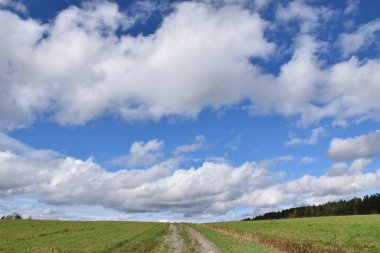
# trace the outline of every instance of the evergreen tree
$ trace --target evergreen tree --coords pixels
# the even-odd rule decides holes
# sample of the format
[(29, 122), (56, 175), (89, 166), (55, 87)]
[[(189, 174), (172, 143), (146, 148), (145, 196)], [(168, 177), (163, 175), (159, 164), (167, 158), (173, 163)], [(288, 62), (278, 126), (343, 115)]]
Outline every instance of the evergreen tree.
[(253, 219), (248, 218), (243, 220), (257, 220), (276, 219), (289, 218), (312, 217), (341, 215), (371, 214), (380, 214), (380, 193), (377, 193), (370, 196), (367, 195), (362, 198), (357, 198), (357, 197), (347, 201), (346, 200), (342, 200), (334, 202), (330, 202), (320, 205), (316, 205), (286, 209), (276, 212), (271, 212), (261, 215), (251, 218)]

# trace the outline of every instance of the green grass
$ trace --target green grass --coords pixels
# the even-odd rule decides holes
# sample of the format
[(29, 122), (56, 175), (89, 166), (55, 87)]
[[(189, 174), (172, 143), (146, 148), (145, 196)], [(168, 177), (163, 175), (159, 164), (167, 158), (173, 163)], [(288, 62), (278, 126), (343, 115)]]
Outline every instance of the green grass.
[(210, 240), (212, 241), (219, 247), (222, 252), (229, 253), (269, 253), (273, 251), (266, 247), (257, 243), (249, 242), (242, 240), (216, 232), (204, 226), (200, 225), (191, 224), (190, 226), (198, 231), (204, 235)]
[(207, 225), (208, 227), (227, 234), (236, 238), (243, 238), (247, 241), (258, 241), (264, 244), (275, 246), (289, 251), (293, 246), (293, 252), (304, 252), (306, 248), (309, 250), (305, 252), (352, 252), (371, 253), (380, 252), (380, 215), (364, 215), (360, 216), (344, 216), (309, 218), (276, 220), (237, 222), (232, 222), (212, 223)]
[(85, 222), (63, 221), (20, 220), (9, 220), (7, 221), (0, 221), (0, 252), (102, 252), (131, 252), (135, 253), (144, 252), (165, 252), (165, 245), (162, 245), (168, 229), (168, 224), (160, 223), (126, 222)]
[[(194, 224), (186, 224), (196, 229), (219, 246), (222, 251), (227, 253), (256, 252), (272, 252), (269, 247), (275, 248), (285, 252), (347, 252), (376, 253), (380, 252), (380, 215), (367, 215), (363, 216), (349, 216), (272, 220), (248, 222), (230, 222), (212, 223), (200, 225)], [(162, 223), (127, 222), (85, 222), (63, 221), (19, 220), (2, 220), (0, 224), (0, 252), (98, 252), (165, 253), (170, 252), (170, 247), (164, 239), (168, 232), (168, 224)], [(186, 251), (183, 253), (195, 253), (197, 248), (185, 231), (184, 224), (178, 224), (179, 232), (184, 241)]]

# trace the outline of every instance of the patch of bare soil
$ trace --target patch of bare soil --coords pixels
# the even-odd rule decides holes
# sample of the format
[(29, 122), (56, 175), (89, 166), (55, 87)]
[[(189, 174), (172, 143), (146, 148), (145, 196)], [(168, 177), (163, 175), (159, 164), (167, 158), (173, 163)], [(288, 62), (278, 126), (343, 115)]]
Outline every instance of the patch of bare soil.
[(178, 230), (177, 226), (173, 224), (170, 224), (170, 233), (168, 238), (168, 242), (171, 248), (174, 250), (173, 253), (181, 253), (183, 249), (184, 245), (183, 239), (181, 237)]
[(186, 225), (186, 230), (190, 237), (198, 242), (200, 246), (199, 252), (202, 253), (221, 253), (220, 249), (212, 242), (200, 233), (194, 229), (187, 226)]

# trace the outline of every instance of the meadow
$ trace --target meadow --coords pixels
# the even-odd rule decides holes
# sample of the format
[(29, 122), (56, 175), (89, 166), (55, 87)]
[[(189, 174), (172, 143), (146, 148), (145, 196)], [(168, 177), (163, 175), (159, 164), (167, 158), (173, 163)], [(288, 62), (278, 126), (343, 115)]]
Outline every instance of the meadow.
[(230, 237), (248, 242), (254, 242), (286, 252), (367, 252), (376, 253), (380, 252), (380, 215), (359, 215), (355, 216), (339, 216), (308, 218), (289, 219), (254, 221), (225, 222), (202, 225), (208, 229)]
[[(135, 253), (150, 252), (154, 253), (175, 252), (167, 237), (176, 230), (177, 235), (173, 237), (181, 241), (178, 245), (182, 247), (181, 253), (202, 252), (202, 241), (194, 242), (194, 238), (189, 234), (189, 228), (193, 228), (218, 247), (220, 252), (233, 253), (256, 252), (260, 253), (281, 252), (352, 252), (371, 253), (380, 252), (380, 215), (359, 215), (355, 216), (344, 216), (309, 218), (251, 221), (204, 223), (206, 224), (184, 223), (177, 224), (141, 222), (111, 222), (103, 221), (91, 222), (69, 221), (21, 220), (0, 220), (0, 252), (131, 252)], [(175, 226), (175, 230), (171, 228)]]
[(167, 234), (168, 224), (162, 223), (122, 222), (110, 222), (106, 221), (94, 222), (62, 221), (30, 220), (5, 220), (0, 222), (0, 252), (102, 252), (159, 252), (164, 236)]

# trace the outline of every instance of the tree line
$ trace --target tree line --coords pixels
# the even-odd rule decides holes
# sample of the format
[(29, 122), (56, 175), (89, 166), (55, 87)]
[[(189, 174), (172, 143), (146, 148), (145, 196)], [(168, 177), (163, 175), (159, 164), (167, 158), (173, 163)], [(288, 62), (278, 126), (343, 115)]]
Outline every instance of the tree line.
[(20, 214), (16, 212), (15, 213), (6, 215), (3, 215), (0, 219), (1, 220), (8, 220), (19, 219), (23, 219), (23, 216)]
[(286, 209), (280, 211), (274, 212), (269, 212), (252, 218), (248, 218), (244, 219), (245, 221), (258, 220), (278, 219), (291, 218), (313, 217), (328, 216), (350, 215), (367, 214), (380, 214), (380, 192), (372, 195), (367, 195), (362, 198), (355, 198), (348, 200), (342, 200), (333, 202), (329, 202), (324, 204), (318, 205), (311, 205)]

